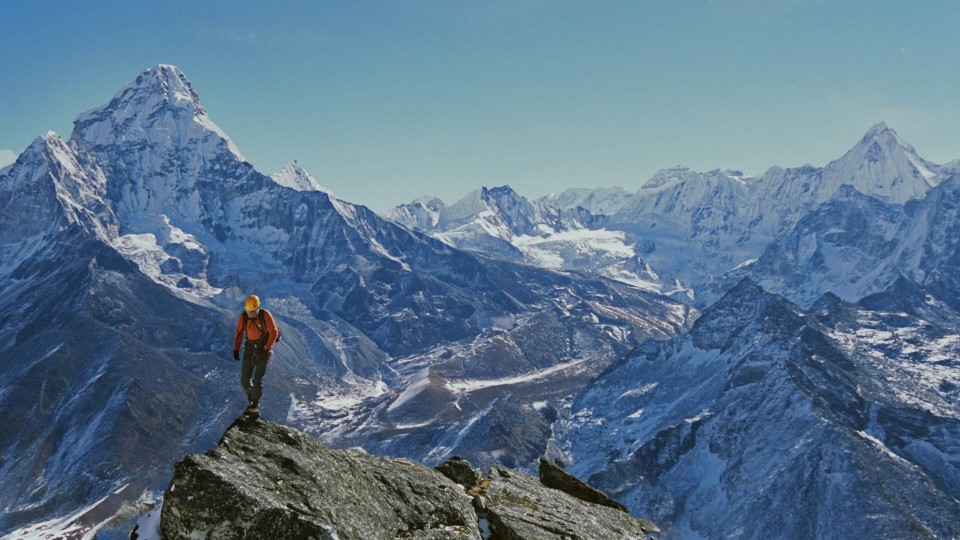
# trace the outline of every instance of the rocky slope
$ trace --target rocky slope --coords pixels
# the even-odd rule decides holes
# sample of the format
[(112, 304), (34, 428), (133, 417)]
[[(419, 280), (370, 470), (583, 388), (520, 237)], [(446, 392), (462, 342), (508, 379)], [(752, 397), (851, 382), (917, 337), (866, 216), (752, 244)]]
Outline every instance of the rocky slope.
[(757, 262), (725, 277), (726, 282), (741, 275), (749, 275), (768, 289), (803, 305), (809, 305), (826, 292), (832, 292), (845, 300), (854, 302), (866, 296), (884, 291), (901, 276), (923, 286), (932, 294), (956, 308), (960, 307), (957, 241), (960, 225), (960, 176), (951, 175), (921, 198), (900, 206), (863, 195), (848, 186), (843, 188), (838, 196), (805, 216), (791, 232), (782, 236), (767, 249)]
[(644, 539), (660, 530), (651, 522), (634, 518), (623, 511), (591, 503), (560, 490), (548, 488), (535, 478), (497, 466), (485, 480), (467, 473), (468, 480), (450, 472), (459, 468), (472, 473), (469, 463), (461, 460), (438, 468), (468, 485), (459, 484), (437, 471), (411, 461), (382, 458), (356, 450), (333, 450), (292, 429), (247, 416), (237, 419), (215, 448), (203, 455), (189, 455), (177, 464), (164, 498), (160, 528), (167, 539), (207, 537), (222, 538), (306, 538), (356, 540), (405, 538), (416, 539), (546, 539)]
[(746, 538), (953, 537), (960, 533), (960, 410), (957, 399), (960, 382), (958, 312), (904, 279), (888, 290), (851, 305), (828, 293), (806, 311), (745, 279), (702, 315), (690, 333), (670, 342), (648, 343), (613, 367), (574, 399), (560, 446), (573, 471), (614, 495), (631, 509), (652, 516), (670, 535), (682, 538)]

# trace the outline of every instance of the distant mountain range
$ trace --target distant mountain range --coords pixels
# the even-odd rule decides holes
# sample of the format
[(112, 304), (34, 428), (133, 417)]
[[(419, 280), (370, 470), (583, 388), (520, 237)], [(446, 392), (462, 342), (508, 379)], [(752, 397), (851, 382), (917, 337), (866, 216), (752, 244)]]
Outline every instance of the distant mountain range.
[(857, 145), (840, 158), (821, 168), (809, 166), (792, 169), (773, 168), (754, 178), (733, 170), (718, 170), (702, 173), (680, 167), (660, 171), (633, 194), (619, 188), (573, 189), (532, 201), (505, 187), (474, 191), (449, 207), (432, 197), (397, 207), (386, 214), (390, 219), (464, 249), (484, 252), (552, 269), (573, 270), (607, 277), (665, 294), (684, 296), (696, 305), (704, 308), (719, 296), (712, 282), (723, 274), (760, 257), (771, 242), (788, 231), (812, 209), (836, 196), (844, 184), (863, 194), (896, 205), (921, 197), (957, 170), (956, 163), (940, 166), (923, 159), (884, 122), (873, 126)]
[(230, 349), (243, 297), (256, 292), (285, 332), (266, 380), (264, 417), (293, 425), (334, 446), (405, 457), (433, 465), (457, 454), (488, 470), (494, 463), (530, 471), (544, 454), (556, 458), (677, 538), (958, 536), (960, 519), (960, 364), (957, 234), (960, 164), (930, 164), (882, 122), (841, 158), (821, 168), (772, 169), (755, 178), (730, 170), (701, 173), (682, 168), (663, 170), (634, 194), (621, 189), (573, 190), (531, 201), (508, 187), (482, 188), (449, 206), (430, 196), (396, 208), (385, 217), (335, 197), (295, 161), (271, 176), (258, 172), (209, 116), (181, 70), (162, 64), (143, 73), (105, 105), (78, 116), (68, 141), (52, 133), (37, 138), (0, 177), (0, 294), (0, 379), (0, 535), (22, 531), (124, 536), (123, 520), (156, 499), (178, 457), (208, 449), (245, 405)]

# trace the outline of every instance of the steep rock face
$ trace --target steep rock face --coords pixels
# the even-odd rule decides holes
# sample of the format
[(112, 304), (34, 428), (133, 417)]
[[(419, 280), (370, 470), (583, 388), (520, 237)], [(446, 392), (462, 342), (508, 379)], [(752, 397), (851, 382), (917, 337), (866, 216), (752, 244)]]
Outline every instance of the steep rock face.
[(496, 466), (491, 470), (490, 483), (485, 492), (487, 513), (495, 532), (495, 538), (509, 540), (543, 539), (547, 540), (578, 539), (626, 539), (637, 540), (646, 539), (648, 534), (661, 532), (653, 522), (635, 518), (624, 512), (605, 506), (593, 504), (547, 487), (532, 477), (512, 471), (500, 466)]
[(731, 171), (713, 171), (706, 173), (698, 173), (688, 168), (662, 170), (649, 181), (632, 197), (630, 202), (610, 218), (609, 225), (618, 229), (647, 228), (647, 222), (653, 219), (666, 220), (675, 225), (667, 230), (661, 230), (663, 234), (674, 233), (685, 239), (691, 239), (709, 249), (724, 247), (724, 243), (737, 240), (734, 232), (745, 229), (744, 225), (750, 220), (742, 206), (749, 203), (753, 179), (746, 179)]
[(475, 222), (478, 217), (487, 213), (495, 219), (489, 223), (501, 224), (506, 239), (513, 234), (519, 235), (561, 230), (565, 226), (557, 210), (552, 207), (539, 204), (520, 195), (508, 186), (490, 188), (485, 187), (473, 192), (441, 211), (438, 227), (448, 232)]
[(175, 465), (173, 478), (165, 494), (160, 527), (167, 539), (206, 537), (243, 538), (394, 539), (481, 539), (482, 529), (475, 505), (493, 528), (485, 537), (500, 539), (598, 539), (617, 538), (646, 539), (646, 533), (659, 531), (654, 524), (606, 507), (594, 505), (545, 487), (532, 477), (497, 466), (481, 486), (471, 486), (472, 496), (440, 473), (410, 461), (387, 459), (355, 450), (331, 450), (303, 433), (244, 415), (231, 426), (215, 448), (203, 455), (190, 455)]
[(952, 537), (959, 532), (960, 508), (957, 504), (960, 418), (955, 398), (960, 369), (955, 360), (957, 313), (914, 286), (902, 284), (857, 306), (829, 294), (805, 311), (745, 280), (703, 314), (689, 334), (671, 342), (647, 343), (574, 399), (569, 428), (571, 470), (679, 536), (722, 537), (733, 533), (747, 538), (792, 537), (846, 538), (852, 535)]
[(957, 235), (960, 231), (960, 177), (950, 177), (921, 198), (902, 205), (887, 203), (864, 195), (846, 185), (837, 197), (814, 210), (800, 221), (795, 228), (772, 244), (755, 264), (742, 270), (768, 289), (803, 305), (808, 305), (829, 291), (850, 302), (887, 290), (901, 275), (922, 285), (933, 295), (960, 308), (960, 297), (957, 293), (960, 276), (957, 251)]
[(71, 142), (102, 164), (109, 178), (108, 189), (122, 219), (136, 231), (136, 216), (156, 219), (159, 215), (199, 217), (222, 215), (221, 200), (196, 196), (225, 184), (238, 191), (249, 191), (258, 180), (251, 166), (220, 128), (209, 118), (196, 93), (182, 72), (174, 66), (161, 65), (143, 72), (106, 105), (83, 114), (75, 120)]
[(759, 215), (755, 198), (757, 179), (745, 177), (737, 171), (714, 171), (700, 173), (687, 168), (674, 168), (661, 171), (642, 187), (614, 214), (608, 217), (606, 224), (607, 229), (625, 232), (625, 244), (634, 246), (636, 257), (657, 277), (658, 290), (667, 291), (694, 287), (690, 292), (691, 300), (700, 300), (695, 296), (700, 285), (718, 271), (732, 268), (758, 251), (771, 239), (770, 227)]
[(50, 261), (35, 257), (20, 267), (25, 274), (6, 294), (11, 306), (0, 315), (5, 335), (4, 356), (10, 360), (0, 365), (0, 408), (3, 412), (0, 428), (6, 435), (0, 439), (0, 530), (52, 515), (65, 515), (97, 503), (105, 518), (120, 507), (124, 498), (137, 498), (165, 470), (161, 460), (171, 460), (194, 444), (212, 442), (203, 426), (216, 429), (230, 421), (222, 415), (237, 387), (224, 356), (232, 328), (215, 310), (181, 302), (138, 272), (135, 267), (107, 246), (76, 233), (64, 235), (65, 245), (49, 245), (55, 256)]
[(625, 512), (629, 511), (623, 505), (615, 501), (602, 492), (583, 482), (567, 472), (561, 467), (541, 456), (539, 464), (539, 476), (542, 484), (548, 487), (559, 490), (585, 501), (617, 509)]
[(82, 166), (76, 151), (56, 135), (51, 133), (34, 141), (19, 157), (16, 163), (5, 169), (0, 177), (0, 258), (0, 278), (5, 277), (20, 264), (34, 255), (47, 242), (55, 241), (58, 234), (71, 227), (76, 227), (89, 237), (116, 237), (118, 224), (115, 216), (106, 202), (106, 180), (101, 169)]

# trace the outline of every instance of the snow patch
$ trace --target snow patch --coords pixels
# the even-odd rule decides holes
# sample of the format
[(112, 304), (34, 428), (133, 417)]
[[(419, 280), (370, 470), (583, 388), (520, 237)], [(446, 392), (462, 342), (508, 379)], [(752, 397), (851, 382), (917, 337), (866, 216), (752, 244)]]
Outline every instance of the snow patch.
[(460, 393), (468, 393), (480, 389), (498, 386), (505, 386), (514, 385), (536, 380), (565, 370), (574, 368), (589, 361), (589, 359), (579, 359), (552, 366), (548, 368), (516, 376), (496, 379), (482, 379), (450, 381), (446, 383), (447, 388)]
[(429, 386), (430, 380), (429, 367), (420, 371), (411, 378), (413, 382), (409, 382), (402, 392), (397, 396), (387, 408), (388, 412), (392, 412), (412, 399)]
[(912, 468), (915, 468), (915, 465), (893, 452), (883, 441), (859, 429), (856, 433), (863, 438), (870, 442), (878, 449), (894, 460), (907, 465)]

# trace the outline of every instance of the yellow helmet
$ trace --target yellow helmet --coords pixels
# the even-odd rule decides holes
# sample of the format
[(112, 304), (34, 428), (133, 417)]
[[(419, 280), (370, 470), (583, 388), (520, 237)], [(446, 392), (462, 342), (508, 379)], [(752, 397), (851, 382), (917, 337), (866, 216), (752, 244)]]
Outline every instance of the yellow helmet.
[(245, 311), (256, 311), (260, 306), (260, 299), (255, 295), (251, 295), (246, 298), (245, 304)]

